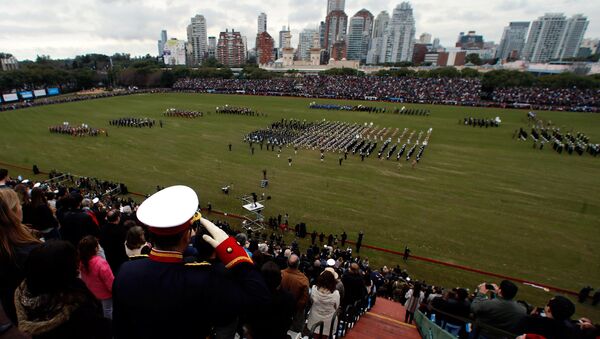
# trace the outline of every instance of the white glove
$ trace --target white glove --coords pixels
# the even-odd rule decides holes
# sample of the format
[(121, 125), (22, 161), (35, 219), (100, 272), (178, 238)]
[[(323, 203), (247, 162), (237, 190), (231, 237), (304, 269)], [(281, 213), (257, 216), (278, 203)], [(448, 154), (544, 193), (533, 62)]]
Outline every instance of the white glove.
[(214, 248), (216, 248), (224, 241), (230, 237), (225, 232), (210, 221), (204, 218), (201, 218), (200, 221), (203, 227), (207, 230), (210, 235), (205, 234), (201, 237)]

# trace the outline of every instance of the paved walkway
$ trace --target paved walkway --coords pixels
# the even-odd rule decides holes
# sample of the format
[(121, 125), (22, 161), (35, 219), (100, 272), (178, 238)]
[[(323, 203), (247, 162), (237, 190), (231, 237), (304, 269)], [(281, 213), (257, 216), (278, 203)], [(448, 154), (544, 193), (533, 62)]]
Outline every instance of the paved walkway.
[(351, 339), (367, 338), (388, 339), (396, 339), (400, 338), (419, 339), (421, 338), (415, 326), (404, 323), (405, 309), (401, 304), (382, 298), (378, 298), (374, 307), (369, 312), (362, 316), (356, 325), (352, 329), (348, 331), (346, 338)]

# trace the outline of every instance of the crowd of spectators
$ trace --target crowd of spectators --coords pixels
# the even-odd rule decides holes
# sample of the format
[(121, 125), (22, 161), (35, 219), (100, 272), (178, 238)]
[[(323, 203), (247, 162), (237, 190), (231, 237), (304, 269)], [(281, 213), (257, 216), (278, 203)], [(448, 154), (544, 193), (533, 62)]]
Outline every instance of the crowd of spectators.
[[(232, 339), (236, 333), (251, 338), (286, 338), (288, 330), (309, 335), (323, 321), (323, 335), (343, 334), (349, 313), (372, 307), (380, 297), (402, 302), (407, 310), (405, 321), (410, 323), (416, 311), (420, 310), (451, 332), (463, 337), (474, 331), (488, 338), (500, 338), (509, 333), (516, 335), (531, 333), (542, 335), (546, 338), (596, 338), (599, 328), (587, 319), (571, 320), (576, 308), (569, 299), (559, 296), (552, 297), (544, 308), (536, 308), (517, 299), (518, 286), (508, 280), (497, 284), (482, 283), (472, 294), (465, 288), (446, 289), (413, 279), (400, 266), (373, 268), (366, 257), (361, 257), (345, 244), (346, 235), (325, 237), (323, 233), (317, 238), (315, 230), (305, 250), (300, 247), (301, 227), (296, 227), (293, 241), (288, 245), (282, 231), (274, 231), (270, 236), (264, 231), (242, 233), (224, 221), (210, 222), (194, 215), (183, 238), (168, 233), (160, 234), (140, 221), (140, 210), (134, 202), (113, 197), (84, 204), (85, 188), (71, 187), (56, 199), (51, 188), (34, 187), (20, 183), (14, 186), (6, 170), (0, 170), (0, 225), (3, 239), (0, 245), (1, 262), (0, 301), (9, 320), (1, 324), (4, 332), (15, 333), (19, 331), (35, 337), (77, 337), (86, 338), (135, 337), (144, 331), (152, 337), (167, 333), (182, 334), (197, 324), (199, 333), (204, 331)], [(36, 218), (54, 219), (55, 239), (33, 232), (34, 226), (25, 219), (26, 206), (20, 198), (20, 194), (38, 202), (37, 207), (29, 210)], [(155, 286), (152, 280), (157, 274), (172, 277), (159, 283), (190, 284), (178, 275), (191, 271), (194, 276), (211, 277), (222, 283), (212, 284), (197, 280), (203, 287), (197, 291)], [(194, 296), (210, 296), (205, 305), (193, 304), (182, 305), (184, 311), (160, 307), (165, 296), (181, 297), (181, 291)], [(185, 322), (189, 328), (176, 328), (169, 323), (151, 322), (157, 315), (170, 313), (198, 320), (198, 324)], [(235, 246), (240, 246), (252, 259), (244, 259), (249, 266), (229, 267), (242, 257), (226, 259), (227, 253), (236, 252)], [(128, 314), (161, 332), (153, 334), (136, 322), (124, 323), (124, 308), (143, 313)], [(162, 210), (179, 210), (178, 203), (197, 209), (197, 199), (191, 203), (162, 200)], [(151, 266), (148, 252), (172, 265)], [(129, 288), (138, 285), (156, 287), (153, 291), (136, 291)], [(243, 286), (227, 298), (228, 288), (236, 288), (230, 278)], [(234, 309), (219, 306), (213, 302), (246, 306)], [(169, 244), (177, 244), (181, 252), (165, 251)], [(225, 315), (228, 322), (219, 322), (211, 312)], [(121, 291), (119, 304), (113, 304), (116, 289)], [(119, 311), (120, 323), (110, 323)], [(54, 203), (39, 198), (39, 194), (50, 197)], [(233, 236), (239, 245), (224, 239)], [(177, 252), (182, 261), (180, 265), (174, 256)], [(124, 298), (125, 291), (136, 296)], [(83, 186), (91, 185), (90, 181), (83, 181)], [(219, 247), (224, 241), (229, 247)], [(6, 319), (0, 311), (0, 320)]]
[(589, 112), (600, 112), (600, 89), (563, 88), (559, 89), (528, 87), (495, 88), (491, 93), (483, 93), (480, 79), (472, 78), (434, 78), (355, 76), (327, 76), (319, 75), (293, 78), (253, 79), (184, 78), (176, 81), (172, 88), (142, 89), (127, 89), (93, 94), (52, 97), (13, 103), (3, 103), (0, 107), (0, 111), (11, 110), (36, 106), (142, 93), (158, 93), (174, 91), (210, 93), (308, 97), (313, 98), (328, 98), (362, 100), (377, 100), (410, 103), (441, 104), (472, 106), (526, 108), (538, 110), (563, 110)]
[(386, 77), (368, 76), (364, 77), (352, 76), (307, 76), (299, 78), (282, 78), (259, 80), (237, 79), (206, 79), (190, 78), (180, 79), (173, 85), (173, 90), (214, 93), (309, 97), (366, 100), (380, 100), (396, 102), (480, 106), (527, 108), (539, 110), (565, 110), (598, 112), (600, 108), (600, 89), (579, 89), (575, 88), (561, 89), (512, 87), (508, 88), (497, 88), (491, 94), (483, 93), (480, 79)]
[(136, 89), (125, 89), (109, 91), (91, 94), (71, 95), (67, 95), (55, 97), (37, 98), (34, 100), (27, 100), (19, 102), (9, 102), (0, 104), (0, 111), (7, 111), (31, 107), (74, 102), (120, 96), (145, 93), (162, 93), (172, 91), (169, 89), (160, 88), (150, 89)]

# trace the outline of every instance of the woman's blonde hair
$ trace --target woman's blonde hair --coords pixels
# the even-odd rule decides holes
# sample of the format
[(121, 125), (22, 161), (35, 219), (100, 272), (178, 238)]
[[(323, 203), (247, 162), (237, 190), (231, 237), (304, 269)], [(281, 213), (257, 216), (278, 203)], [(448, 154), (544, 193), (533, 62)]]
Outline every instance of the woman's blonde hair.
[(11, 189), (0, 189), (0, 255), (12, 259), (14, 255), (14, 247), (34, 243), (41, 243), (38, 239), (33, 236), (26, 226), (23, 225), (17, 212), (20, 207), (20, 200), (15, 191)]

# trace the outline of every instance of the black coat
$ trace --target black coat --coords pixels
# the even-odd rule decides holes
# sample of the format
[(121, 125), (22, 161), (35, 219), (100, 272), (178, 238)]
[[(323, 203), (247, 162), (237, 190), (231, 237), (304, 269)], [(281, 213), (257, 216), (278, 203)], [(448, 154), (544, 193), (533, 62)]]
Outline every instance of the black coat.
[(64, 214), (64, 218), (62, 222), (60, 231), (63, 240), (69, 241), (72, 244), (77, 248), (80, 240), (87, 235), (99, 236), (99, 228), (88, 213), (80, 209), (76, 209), (68, 211)]
[(260, 273), (249, 264), (241, 264), (230, 270), (225, 269), (223, 265), (173, 263), (161, 262), (149, 258), (126, 262), (122, 265), (113, 285), (113, 322), (115, 338), (175, 338), (206, 337), (214, 326), (222, 326), (228, 324), (234, 319), (260, 306), (270, 302), (270, 294)]

